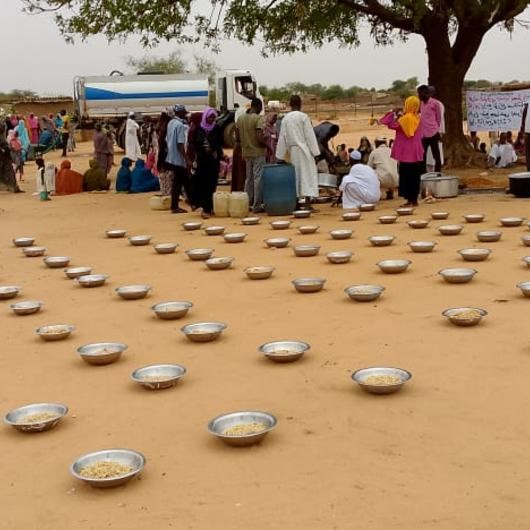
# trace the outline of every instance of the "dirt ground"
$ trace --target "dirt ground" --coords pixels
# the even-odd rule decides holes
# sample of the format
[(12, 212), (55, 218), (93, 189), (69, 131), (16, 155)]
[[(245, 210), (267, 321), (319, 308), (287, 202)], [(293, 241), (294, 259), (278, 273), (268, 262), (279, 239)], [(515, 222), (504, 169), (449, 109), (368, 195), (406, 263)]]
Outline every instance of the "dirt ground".
[[(343, 223), (340, 211), (324, 204), (309, 221), (295, 222), (282, 234), (271, 230), (266, 215), (259, 226), (242, 227), (237, 219), (212, 219), (209, 223), (249, 233), (245, 244), (226, 244), (222, 238), (181, 230), (180, 222), (199, 218), (198, 214), (175, 215), (149, 210), (147, 195), (81, 194), (40, 202), (33, 195), (0, 194), (0, 283), (23, 286), (19, 298), (45, 301), (43, 312), (23, 318), (11, 314), (8, 301), (0, 302), (2, 338), (0, 401), (3, 412), (30, 402), (55, 401), (69, 405), (69, 414), (56, 429), (40, 434), (22, 434), (5, 425), (0, 436), (3, 460), (0, 493), (4, 508), (0, 528), (50, 530), (179, 528), (193, 530), (347, 529), (528, 529), (527, 491), (530, 481), (528, 406), (530, 402), (527, 371), (530, 367), (527, 319), (529, 302), (514, 285), (530, 276), (520, 258), (530, 253), (519, 240), (528, 227), (504, 228), (500, 243), (478, 244), (474, 235), (478, 229), (497, 228), (499, 216), (529, 214), (529, 202), (500, 194), (463, 196), (433, 205), (421, 204), (412, 218), (429, 218), (432, 211), (449, 210), (449, 223), (461, 223), (463, 213), (484, 212), (487, 220), (480, 225), (466, 224), (461, 235), (450, 237), (437, 234), (438, 220), (425, 230), (413, 231), (401, 217), (396, 225), (379, 225), (377, 216), (394, 212), (400, 200), (384, 202), (357, 222)], [(144, 452), (148, 462), (141, 478), (115, 490), (93, 490), (70, 477), (68, 467), (82, 453), (110, 447), (128, 447)], [(261, 445), (241, 449), (227, 447), (207, 434), (206, 423), (220, 413), (243, 409), (267, 410), (278, 417), (278, 426)], [(64, 277), (61, 270), (47, 269), (40, 258), (28, 259), (10, 241), (18, 236), (32, 236), (52, 254), (72, 256), (71, 265), (88, 265), (111, 276), (104, 288), (84, 289)], [(410, 370), (414, 376), (401, 393), (389, 396), (365, 395), (350, 379), (353, 369), (375, 365), (399, 366)], [(175, 388), (156, 392), (136, 387), (128, 377), (136, 367), (163, 362), (183, 364), (189, 373)], [(466, 266), (455, 251), (475, 245), (494, 249), (489, 261), (470, 265), (480, 272), (469, 285), (444, 284), (437, 273), (441, 268)], [(312, 344), (303, 361), (279, 366), (261, 358), (256, 349), (265, 341), (296, 338)], [(107, 340), (124, 341), (130, 347), (119, 362), (98, 368), (85, 364), (74, 351), (84, 343)], [(131, 234), (152, 234), (154, 242), (176, 241), (181, 245), (175, 255), (157, 256), (151, 247), (131, 247), (126, 240), (105, 240), (105, 229), (123, 227)], [(206, 344), (191, 344), (178, 331), (183, 324), (206, 320), (223, 321), (229, 326), (219, 341)], [(465, 305), (480, 306), (490, 313), (477, 328), (456, 328), (440, 316), (444, 308)], [(216, 272), (186, 258), (184, 250), (194, 247), (214, 247), (216, 256), (235, 256), (233, 269)], [(194, 307), (182, 321), (158, 321), (149, 310), (153, 303), (171, 299), (193, 301)], [(295, 258), (292, 249), (265, 249), (264, 237), (288, 235), (294, 243), (318, 243), (322, 247), (319, 257)], [(381, 284), (387, 288), (379, 302), (364, 304), (349, 301), (342, 289), (363, 282)], [(34, 333), (39, 325), (62, 322), (74, 324), (77, 329), (68, 340), (44, 344)], [(113, 289), (131, 283), (150, 283), (153, 293), (144, 300), (122, 301)], [(290, 281), (307, 275), (327, 278), (325, 290), (314, 294), (296, 294)], [(383, 275), (374, 264), (384, 258), (411, 258), (411, 268), (402, 275)], [(245, 266), (271, 264), (277, 269), (270, 281), (249, 281), (243, 273)], [(355, 256), (348, 265), (330, 265), (324, 257), (328, 251), (350, 248)], [(413, 254), (405, 243), (419, 239), (439, 242), (433, 254)], [(398, 240), (389, 248), (370, 247), (367, 236), (392, 233)], [(351, 241), (331, 241), (328, 230), (349, 227), (355, 231)], [(299, 235), (295, 227), (310, 222), (321, 226), (316, 235)], [(76, 168), (87, 164), (89, 147), (72, 157)], [(24, 186), (32, 191), (33, 179)]]

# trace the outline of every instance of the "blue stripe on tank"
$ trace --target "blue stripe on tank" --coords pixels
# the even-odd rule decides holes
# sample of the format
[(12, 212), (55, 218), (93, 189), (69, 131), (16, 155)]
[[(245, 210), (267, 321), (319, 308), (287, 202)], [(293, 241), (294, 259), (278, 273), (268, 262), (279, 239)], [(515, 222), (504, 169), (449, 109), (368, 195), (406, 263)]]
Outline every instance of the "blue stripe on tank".
[(203, 97), (208, 97), (209, 93), (208, 90), (184, 91), (160, 92), (138, 93), (122, 93), (91, 87), (85, 87), (85, 96), (86, 100), (119, 100), (142, 99), (176, 98)]

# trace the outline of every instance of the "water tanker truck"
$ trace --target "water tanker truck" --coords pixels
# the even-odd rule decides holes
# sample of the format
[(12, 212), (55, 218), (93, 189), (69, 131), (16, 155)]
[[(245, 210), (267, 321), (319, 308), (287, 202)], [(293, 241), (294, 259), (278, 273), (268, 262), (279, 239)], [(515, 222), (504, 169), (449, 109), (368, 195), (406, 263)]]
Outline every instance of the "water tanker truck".
[[(144, 117), (156, 118), (166, 108), (182, 103), (191, 112), (200, 112), (210, 103), (212, 92), (207, 75), (197, 74), (151, 74), (123, 75), (117, 71), (117, 75), (77, 77), (74, 80), (74, 102), (79, 119), (80, 129), (92, 129), (96, 121), (104, 121), (114, 126), (117, 131), (117, 142), (123, 149), (125, 123), (129, 113), (133, 112), (142, 119)], [(250, 70), (226, 70), (215, 75), (215, 94), (216, 106), (219, 112), (218, 124), (223, 128), (225, 147), (233, 147), (235, 139), (235, 112), (238, 107), (243, 108), (249, 104), (251, 99), (255, 97), (261, 98), (255, 77)]]

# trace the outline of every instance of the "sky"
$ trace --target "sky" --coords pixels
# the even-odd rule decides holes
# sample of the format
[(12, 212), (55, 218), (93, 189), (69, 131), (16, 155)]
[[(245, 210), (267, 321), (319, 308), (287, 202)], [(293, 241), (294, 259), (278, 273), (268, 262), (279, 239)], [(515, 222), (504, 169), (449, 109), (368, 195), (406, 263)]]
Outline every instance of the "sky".
[[(50, 15), (29, 15), (22, 12), (22, 2), (18, 0), (0, 0), (0, 12), (3, 23), (0, 35), (0, 92), (16, 89), (30, 89), (42, 95), (72, 95), (72, 79), (76, 76), (107, 75), (114, 69), (126, 71), (126, 56), (142, 57), (147, 53), (164, 56), (179, 47), (166, 43), (148, 52), (141, 47), (137, 39), (132, 38), (123, 43), (109, 43), (102, 37), (92, 37), (85, 42), (77, 41), (74, 45), (66, 44)], [(426, 81), (427, 66), (424, 42), (421, 37), (413, 36), (405, 43), (398, 43), (390, 47), (378, 47), (371, 40), (367, 30), (363, 30), (361, 38), (362, 45), (354, 49), (342, 49), (337, 45), (329, 45), (306, 54), (285, 55), (264, 59), (261, 55), (258, 47), (247, 47), (236, 41), (223, 41), (220, 54), (212, 55), (202, 48), (180, 48), (184, 57), (191, 61), (194, 54), (212, 58), (220, 68), (248, 68), (254, 72), (260, 84), (270, 86), (280, 86), (293, 81), (300, 81), (307, 84), (318, 83), (325, 85), (337, 84), (382, 89), (390, 86), (394, 80), (417, 77), (421, 83)], [(468, 74), (467, 79), (488, 79), (493, 81), (530, 80), (528, 53), (530, 42), (530, 31), (519, 28), (512, 35), (495, 28), (487, 34)], [(530, 19), (530, 10), (526, 10), (523, 18)]]

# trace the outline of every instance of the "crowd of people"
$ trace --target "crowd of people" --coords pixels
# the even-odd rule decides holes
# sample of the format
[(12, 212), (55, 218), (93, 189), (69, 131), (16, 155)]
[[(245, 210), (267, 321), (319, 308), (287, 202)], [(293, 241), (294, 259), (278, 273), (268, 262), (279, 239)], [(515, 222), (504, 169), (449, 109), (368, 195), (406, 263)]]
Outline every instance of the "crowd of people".
[[(224, 129), (219, 125), (217, 110), (207, 107), (203, 112), (189, 113), (182, 104), (165, 109), (156, 120), (146, 116), (139, 124), (133, 111), (128, 115), (124, 129), (125, 157), (121, 160), (116, 179), (116, 191), (122, 193), (158, 192), (171, 198), (171, 211), (176, 214), (200, 208), (204, 219), (213, 215), (213, 198), (219, 179), (231, 180), (231, 191), (246, 191), (253, 213), (263, 212), (263, 172), (266, 164), (290, 162), (294, 167), (299, 207), (312, 209), (311, 203), (319, 194), (319, 174), (337, 173), (344, 208), (355, 208), (364, 203), (394, 198), (396, 192), (405, 199), (405, 205), (415, 206), (418, 202), (421, 175), (428, 172), (440, 172), (443, 165), (444, 106), (435, 96), (435, 88), (422, 85), (417, 90), (417, 96), (409, 96), (402, 106), (387, 113), (377, 121), (394, 132), (394, 138), (376, 137), (373, 143), (364, 135), (356, 148), (340, 144), (336, 149), (329, 144), (340, 132), (339, 126), (325, 121), (314, 128), (308, 115), (302, 111), (302, 99), (296, 94), (289, 99), (290, 111), (281, 117), (274, 112), (264, 114), (262, 101), (255, 97), (246, 108), (237, 108), (235, 115), (235, 145), (232, 158), (223, 153)], [(63, 158), (75, 147), (74, 133), (75, 121), (63, 110), (55, 116), (8, 116), (2, 126), (0, 153), (4, 182), (12, 191), (20, 191), (17, 180), (24, 181), (24, 164), (33, 148), (37, 152), (37, 190), (44, 200), (50, 200), (50, 194), (69, 194), (84, 191), (108, 191), (111, 185), (110, 173), (113, 166), (116, 131), (109, 123), (96, 123), (93, 135), (94, 152), (87, 171), (82, 174), (72, 169), (70, 161), (64, 159), (58, 171), (38, 155), (51, 146), (61, 145)], [(487, 154), (490, 169), (508, 167), (516, 162), (517, 156), (525, 153), (525, 135), (521, 132), (514, 141), (511, 132), (500, 134)], [(468, 139), (474, 148), (486, 152), (486, 147), (474, 132)]]

